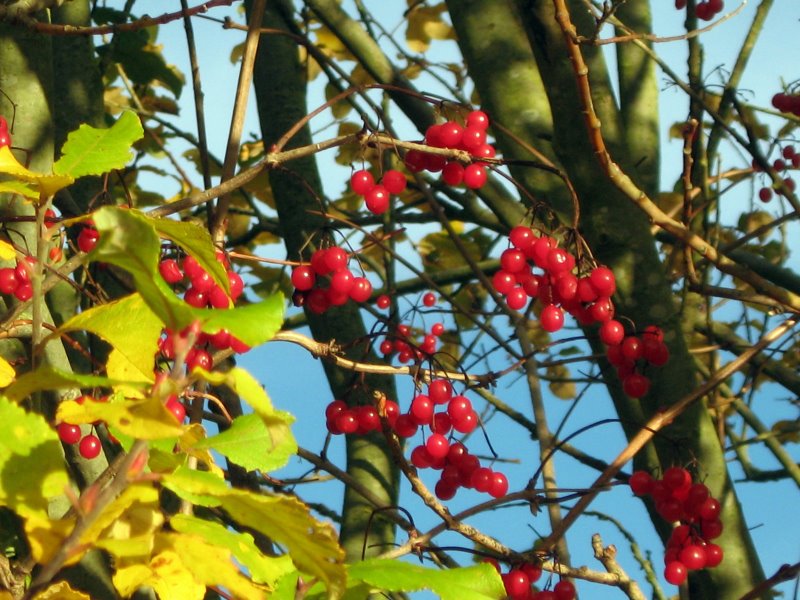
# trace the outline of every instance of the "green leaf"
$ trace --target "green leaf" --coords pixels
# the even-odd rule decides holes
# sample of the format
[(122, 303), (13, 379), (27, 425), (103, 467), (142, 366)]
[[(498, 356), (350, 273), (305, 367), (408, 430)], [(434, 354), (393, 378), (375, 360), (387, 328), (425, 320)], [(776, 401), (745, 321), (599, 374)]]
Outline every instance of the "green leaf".
[(177, 221), (169, 219), (152, 219), (151, 221), (160, 236), (173, 242), (185, 252), (193, 256), (199, 263), (227, 293), (229, 292), (229, 282), (224, 266), (216, 259), (216, 249), (208, 229), (194, 222), (188, 221)]
[(132, 144), (143, 136), (143, 130), (139, 118), (132, 111), (125, 111), (110, 128), (100, 129), (83, 124), (75, 131), (71, 132), (62, 148), (62, 155), (53, 166), (54, 173), (76, 178), (88, 175), (100, 175), (125, 166), (133, 159)]
[(290, 557), (286, 555), (275, 557), (265, 556), (255, 545), (253, 537), (249, 533), (233, 531), (218, 523), (188, 515), (178, 514), (171, 517), (170, 522), (171, 527), (177, 532), (191, 534), (203, 538), (210, 544), (228, 549), (236, 559), (240, 563), (247, 569), (255, 582), (262, 583), (274, 586), (277, 580), (286, 574), (294, 570)]
[(58, 334), (68, 331), (81, 330), (91, 331), (113, 346), (106, 367), (109, 377), (123, 381), (152, 382), (154, 378), (153, 371), (154, 357), (158, 350), (158, 342), (163, 326), (161, 321), (150, 309), (139, 294), (133, 294), (121, 299), (89, 309), (70, 319), (59, 328)]
[(371, 559), (348, 566), (348, 582), (364, 581), (379, 590), (405, 592), (412, 592), (427, 589), (432, 591), (443, 600), (485, 600), (505, 598), (505, 590), (501, 579), (494, 567), (484, 564), (461, 568), (440, 570), (427, 568), (398, 560), (378, 559)]
[(276, 295), (262, 302), (227, 310), (194, 308), (177, 297), (157, 271), (160, 258), (160, 242), (158, 231), (162, 230), (173, 236), (178, 230), (148, 217), (137, 211), (108, 206), (100, 209), (93, 214), (94, 223), (100, 233), (98, 244), (89, 255), (91, 259), (112, 264), (126, 270), (133, 277), (136, 288), (144, 301), (169, 330), (179, 331), (196, 321), (200, 321), (203, 332), (212, 333), (225, 329), (249, 346), (259, 345), (271, 339), (282, 323), (284, 304), (282, 296)]
[[(17, 402), (29, 397), (36, 392), (46, 390), (66, 390), (78, 388), (99, 388), (104, 387), (109, 388), (116, 387), (120, 382), (102, 376), (82, 375), (70, 372), (65, 372), (49, 367), (42, 367), (34, 371), (26, 373), (18, 377), (4, 392), (5, 397)], [(144, 388), (146, 386), (143, 382), (140, 387)]]
[(17, 404), (0, 395), (0, 505), (7, 505), (20, 514), (33, 512), (46, 513), (49, 499), (62, 494), (68, 483), (68, 477), (64, 467), (63, 452), (57, 435), (41, 415), (27, 412)]
[(150, 33), (145, 29), (135, 31), (120, 31), (114, 37), (114, 44), (97, 47), (98, 54), (104, 57), (111, 53), (111, 59), (122, 64), (128, 77), (135, 83), (143, 85), (151, 85), (155, 80), (165, 84), (176, 97), (180, 96), (184, 82), (182, 77), (178, 71), (167, 64), (157, 46), (150, 43)]
[(229, 429), (217, 435), (201, 440), (192, 446), (193, 449), (210, 449), (218, 452), (237, 464), (248, 470), (270, 471), (284, 466), (288, 461), (289, 457), (297, 452), (297, 445), (289, 429), (290, 417), (279, 417), (276, 412), (267, 420), (255, 413), (234, 418)]
[(336, 532), (331, 525), (314, 519), (307, 506), (295, 498), (228, 488), (224, 481), (212, 475), (181, 467), (171, 474), (164, 475), (162, 483), (180, 497), (205, 506), (221, 506), (233, 520), (244, 526), (259, 532), (285, 547), (297, 568), (305, 573), (321, 579), (325, 584), (330, 598), (339, 598), (345, 586), (344, 552), (338, 544)]

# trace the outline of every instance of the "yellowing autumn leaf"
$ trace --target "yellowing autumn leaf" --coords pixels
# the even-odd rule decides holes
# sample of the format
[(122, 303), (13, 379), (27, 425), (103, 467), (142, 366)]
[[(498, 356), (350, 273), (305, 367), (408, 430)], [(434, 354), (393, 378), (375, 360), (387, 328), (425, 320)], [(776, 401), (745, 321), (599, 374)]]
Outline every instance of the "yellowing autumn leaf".
[(0, 149), (0, 174), (8, 175), (18, 181), (33, 185), (38, 192), (39, 196), (49, 197), (73, 182), (74, 178), (68, 175), (43, 174), (31, 171), (18, 162), (8, 146), (5, 146)]
[(0, 388), (7, 387), (14, 379), (16, 374), (13, 368), (4, 358), (0, 357)]
[(407, 46), (414, 52), (423, 53), (429, 48), (431, 40), (442, 40), (455, 39), (455, 34), (451, 25), (443, 20), (441, 15), (447, 9), (443, 2), (434, 6), (418, 6), (409, 13), (406, 37)]

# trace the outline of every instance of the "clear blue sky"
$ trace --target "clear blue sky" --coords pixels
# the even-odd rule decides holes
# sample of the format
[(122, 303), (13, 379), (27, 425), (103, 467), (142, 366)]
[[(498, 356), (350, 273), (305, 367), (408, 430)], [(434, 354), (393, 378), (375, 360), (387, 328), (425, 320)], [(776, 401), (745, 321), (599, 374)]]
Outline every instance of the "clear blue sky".
[[(243, 357), (241, 362), (261, 379), (276, 405), (298, 415), (295, 432), (301, 445), (319, 451), (323, 441), (324, 407), (331, 399), (320, 364), (301, 349), (281, 342), (258, 348)], [(740, 485), (746, 513), (767, 573), (773, 573), (779, 565), (800, 559), (800, 528), (797, 517), (798, 490), (786, 482), (768, 486)], [(800, 2), (777, 0), (742, 86), (747, 91), (744, 99), (767, 107), (782, 78), (793, 79), (797, 73)], [(224, 31), (217, 25), (197, 18), (194, 23), (199, 43), (211, 148), (219, 157), (223, 155), (237, 74), (228, 59), (229, 49), (243, 37), (240, 32)], [(618, 517), (635, 536), (643, 552), (652, 551), (656, 570), (660, 572), (661, 548), (641, 505), (624, 489), (602, 494), (591, 508)], [(474, 522), (513, 547), (523, 549), (531, 545), (536, 536), (534, 529), (546, 534), (549, 530), (545, 515), (532, 516), (526, 509), (509, 509), (481, 516)], [(572, 529), (569, 538), (573, 564), (599, 568), (590, 551), (590, 534), (600, 531), (606, 544), (616, 544), (621, 562), (632, 576), (643, 579), (616, 527), (587, 516)], [(487, 426), (492, 443), (500, 455), (518, 457), (525, 464), (507, 468), (512, 489), (523, 486), (537, 461), (535, 447), (499, 416)], [(680, 141), (669, 141), (666, 129), (685, 118), (687, 107), (685, 96), (664, 81), (661, 105), (662, 124), (663, 188), (670, 187), (680, 171)], [(707, 65), (731, 65), (758, 3), (751, 1), (736, 17), (704, 35)], [(581, 437), (575, 443), (600, 458), (611, 460), (624, 443), (618, 426), (610, 424)], [(612, 412), (610, 402), (599, 388), (586, 397), (564, 430), (569, 432)], [(182, 25), (178, 22), (162, 28), (160, 39), (170, 60), (188, 75)], [(672, 0), (654, 0), (658, 35), (677, 35), (682, 29), (682, 12), (674, 10)], [(556, 463), (560, 481), (566, 487), (589, 486), (595, 474), (577, 466), (574, 461), (560, 458)], [(365, 0), (365, 4), (391, 27), (400, 23), (405, 1)], [(496, 391), (504, 400), (528, 412), (526, 392), (509, 378), (500, 382)], [(680, 74), (684, 74), (685, 43), (658, 44), (658, 51)], [(421, 530), (435, 523), (414, 496), (405, 489), (400, 502), (418, 518)], [(343, 191), (348, 171), (334, 171), (331, 160), (323, 160), (326, 181), (332, 182), (327, 191), (333, 195)], [(583, 584), (584, 598), (620, 598), (620, 592)], [(184, 92), (181, 126), (194, 130), (189, 87)], [(329, 502), (336, 489), (320, 486), (316, 491), (301, 490), (311, 500)], [(550, 398), (550, 424), (558, 423), (569, 404)], [(453, 504), (455, 511), (482, 499), (477, 494), (461, 491)], [(775, 411), (781, 405), (767, 394), (760, 395), (755, 410)], [(343, 466), (343, 439), (334, 439), (328, 457)], [(730, 214), (750, 201), (750, 191), (743, 186)], [(453, 57), (454, 43), (435, 44), (436, 51)], [(300, 473), (307, 467), (296, 462), (277, 476)], [(247, 132), (258, 133), (255, 111), (250, 109)], [(742, 164), (738, 154), (724, 157), (725, 167)], [(159, 3), (140, 2), (152, 15), (162, 10)], [(264, 248), (265, 254), (284, 258), (281, 247)], [(451, 535), (439, 543), (466, 545), (462, 539)], [(407, 402), (411, 392), (409, 382), (400, 382)], [(486, 451), (483, 442), (474, 438), (475, 452)], [(316, 131), (328, 123), (327, 116), (314, 123)], [(792, 584), (780, 588), (791, 598)], [(710, 84), (719, 82), (719, 75), (709, 74)], [(764, 455), (755, 447), (752, 454), (755, 460)], [(667, 594), (676, 590), (666, 585)], [(797, 455), (797, 444), (790, 449)], [(794, 266), (799, 267), (795, 253)]]

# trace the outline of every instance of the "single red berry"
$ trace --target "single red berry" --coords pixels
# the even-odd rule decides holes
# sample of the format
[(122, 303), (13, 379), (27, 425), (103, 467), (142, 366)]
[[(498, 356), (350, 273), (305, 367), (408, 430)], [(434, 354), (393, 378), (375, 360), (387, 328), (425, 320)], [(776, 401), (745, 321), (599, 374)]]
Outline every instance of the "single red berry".
[(507, 478), (503, 473), (493, 471), (488, 492), (493, 498), (499, 498), (507, 494), (509, 486)]
[(183, 279), (183, 274), (176, 259), (165, 259), (159, 263), (159, 271), (164, 280), (169, 284), (175, 284)]
[(722, 521), (718, 519), (713, 519), (711, 520), (703, 520), (701, 524), (701, 532), (704, 539), (709, 540), (716, 539), (721, 535), (724, 528)]
[(506, 593), (511, 600), (521, 600), (526, 598), (530, 592), (530, 581), (526, 573), (520, 569), (513, 569), (502, 575), (502, 579)]
[(373, 175), (368, 170), (357, 170), (351, 175), (350, 182), (351, 187), (354, 192), (359, 195), (364, 196), (374, 187), (375, 183)]
[(640, 398), (646, 395), (650, 387), (650, 381), (648, 377), (637, 373), (633, 373), (624, 378), (623, 383), (623, 391), (629, 396), (633, 398)]
[(506, 303), (511, 310), (523, 310), (527, 304), (529, 297), (525, 290), (522, 286), (514, 286), (506, 295)]
[(78, 247), (82, 252), (87, 253), (91, 251), (96, 245), (99, 239), (99, 232), (94, 227), (84, 226), (78, 235), (77, 242)]
[(474, 163), (465, 167), (463, 181), (466, 186), (471, 189), (480, 189), (486, 182), (488, 177), (486, 172), (486, 168), (480, 164)]
[(409, 410), (409, 414), (413, 420), (417, 425), (423, 425), (430, 424), (433, 417), (434, 407), (433, 401), (426, 395), (422, 394), (418, 394), (412, 401)]
[(553, 590), (558, 600), (574, 600), (576, 597), (576, 588), (569, 580), (561, 580), (554, 586)]
[(488, 492), (492, 484), (493, 471), (490, 469), (485, 467), (481, 467), (472, 472), (471, 481), (472, 487), (477, 491), (483, 493)]
[(689, 544), (680, 551), (679, 558), (680, 562), (684, 564), (688, 570), (694, 570), (703, 569), (706, 564), (706, 553), (704, 548), (698, 544)]
[(358, 420), (356, 412), (349, 408), (347, 408), (337, 415), (335, 420), (336, 426), (343, 434), (350, 434), (355, 433), (358, 428)]
[(412, 149), (405, 154), (404, 161), (405, 166), (413, 173), (420, 172), (425, 169), (426, 158), (426, 154), (421, 151)]
[(486, 113), (482, 111), (478, 110), (474, 110), (467, 115), (466, 122), (467, 127), (475, 127), (483, 129), (487, 129), (489, 125), (489, 119)]
[(672, 561), (666, 565), (664, 572), (664, 576), (667, 582), (674, 585), (679, 585), (686, 581), (688, 575), (688, 571), (685, 565), (679, 561)]
[(500, 294), (505, 295), (513, 289), (516, 284), (516, 279), (513, 274), (501, 269), (495, 272), (492, 278), (493, 288)]
[(534, 231), (529, 227), (522, 225), (518, 225), (512, 229), (509, 235), (509, 240), (514, 247), (523, 251), (527, 250), (536, 241), (537, 237)]
[(356, 411), (358, 423), (358, 433), (366, 433), (379, 430), (381, 426), (380, 423), (380, 418), (376, 409), (372, 406), (367, 405), (363, 405), (358, 407)]
[(391, 304), (391, 300), (389, 296), (384, 294), (379, 296), (376, 300), (376, 304), (380, 309), (384, 310), (388, 308)]
[(447, 412), (453, 421), (462, 421), (466, 418), (474, 411), (470, 400), (462, 395), (456, 395), (451, 398), (448, 403)]
[(455, 430), (461, 433), (470, 433), (475, 430), (478, 424), (478, 420), (477, 413), (473, 410), (459, 419), (455, 419), (451, 416), (452, 425)]
[(101, 443), (98, 437), (92, 434), (88, 434), (81, 439), (79, 443), (79, 452), (82, 457), (86, 459), (92, 459), (98, 456), (102, 449)]
[(600, 340), (606, 345), (611, 346), (620, 344), (623, 340), (625, 336), (624, 330), (624, 326), (618, 321), (612, 319), (602, 323), (599, 332)]
[(386, 188), (382, 185), (378, 184), (373, 187), (365, 196), (365, 204), (368, 210), (374, 214), (379, 215), (384, 213), (389, 209), (390, 203), (390, 195)]
[(543, 329), (548, 332), (552, 333), (561, 329), (564, 324), (564, 312), (560, 307), (550, 304), (545, 306), (540, 316), (540, 322)]
[(722, 561), (724, 556), (723, 549), (719, 545), (712, 543), (708, 543), (704, 548), (706, 555), (706, 559), (705, 568), (712, 568), (718, 566)]
[(82, 434), (80, 426), (62, 422), (57, 427), (57, 432), (61, 441), (68, 444), (74, 444), (80, 441)]
[(291, 276), (291, 282), (295, 289), (302, 291), (307, 291), (313, 288), (316, 280), (316, 276), (314, 271), (310, 265), (300, 265), (293, 268)]
[(472, 155), (477, 158), (488, 159), (495, 158), (496, 154), (496, 150), (494, 146), (490, 144), (486, 143), (480, 146), (476, 149), (471, 152)]
[(500, 257), (500, 264), (503, 271), (514, 274), (521, 272), (528, 267), (527, 258), (522, 250), (515, 248), (510, 248), (503, 251)]
[(436, 297), (434, 293), (429, 292), (424, 295), (422, 299), (423, 305), (427, 307), (433, 307), (436, 303)]
[(32, 283), (29, 281), (24, 281), (14, 290), (13, 295), (21, 302), (25, 302), (31, 299), (33, 295)]
[(464, 130), (462, 135), (461, 146), (463, 149), (469, 152), (473, 152), (482, 146), (486, 143), (486, 131), (482, 128), (468, 126)]
[(718, 518), (721, 511), (721, 506), (718, 500), (714, 498), (708, 498), (700, 505), (699, 505), (697, 513), (702, 519), (710, 521)]
[(447, 121), (439, 126), (438, 135), (443, 146), (447, 148), (457, 148), (461, 143), (464, 131), (464, 127), (457, 123), (452, 121)]
[(447, 185), (455, 187), (459, 185), (463, 182), (465, 169), (463, 165), (456, 161), (448, 161), (444, 166), (442, 170), (442, 179)]
[(355, 277), (353, 280), (353, 285), (349, 293), (351, 298), (354, 302), (361, 303), (365, 302), (370, 298), (373, 289), (372, 285), (368, 279), (364, 277)]
[(608, 267), (600, 266), (593, 269), (589, 277), (593, 288), (596, 290), (598, 295), (609, 297), (613, 295), (616, 290), (616, 283), (614, 273)]
[(643, 496), (649, 494), (652, 488), (654, 480), (652, 476), (646, 471), (639, 470), (632, 473), (628, 483), (633, 493), (638, 496)]
[(191, 286), (184, 294), (184, 301), (191, 306), (198, 308), (203, 308), (207, 306), (209, 301), (209, 295)]
[(396, 170), (390, 169), (385, 172), (381, 180), (381, 183), (390, 194), (396, 195), (401, 193), (406, 189), (407, 181), (404, 174)]
[(21, 283), (17, 277), (16, 270), (10, 267), (6, 267), (1, 269), (0, 270), (0, 291), (4, 294), (13, 294)]
[(231, 298), (234, 302), (240, 297), (243, 292), (244, 287), (244, 283), (240, 275), (233, 271), (227, 271), (227, 275), (229, 286)]
[(445, 330), (444, 325), (443, 323), (434, 323), (431, 327), (431, 334), (438, 337), (442, 335), (443, 334)]
[(690, 487), (692, 479), (689, 471), (681, 467), (670, 467), (663, 473), (662, 480), (666, 486), (674, 490)]
[(165, 404), (166, 408), (171, 412), (176, 419), (178, 423), (183, 423), (186, 416), (186, 410), (184, 406), (175, 396), (169, 398)]
[(425, 445), (426, 448), (431, 457), (435, 459), (441, 459), (448, 455), (447, 454), (449, 449), (449, 442), (445, 436), (439, 433), (433, 433), (428, 438)]
[(438, 499), (446, 501), (452, 499), (458, 491), (458, 484), (444, 479), (441, 479), (435, 484), (434, 491)]
[(453, 390), (452, 385), (447, 379), (433, 379), (428, 386), (428, 396), (437, 406), (449, 402), (452, 397)]

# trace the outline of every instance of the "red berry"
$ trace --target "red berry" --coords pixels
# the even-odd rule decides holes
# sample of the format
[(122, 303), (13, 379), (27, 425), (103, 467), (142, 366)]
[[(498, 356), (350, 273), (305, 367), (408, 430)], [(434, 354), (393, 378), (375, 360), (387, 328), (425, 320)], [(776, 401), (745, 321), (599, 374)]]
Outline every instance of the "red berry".
[(448, 161), (442, 169), (442, 179), (446, 184), (454, 187), (459, 185), (463, 182), (465, 169), (463, 165), (455, 161)]
[(506, 295), (506, 302), (509, 308), (513, 310), (522, 310), (527, 305), (528, 299), (528, 295), (523, 287), (519, 286), (514, 286)]
[(365, 195), (374, 187), (375, 183), (374, 178), (370, 172), (366, 170), (357, 170), (351, 175), (350, 182), (351, 187), (356, 194), (363, 196)]
[(540, 564), (526, 563), (521, 566), (520, 570), (524, 571), (528, 577), (531, 584), (532, 584), (539, 580), (542, 574), (542, 569)]
[(428, 291), (423, 297), (422, 301), (424, 306), (429, 307), (433, 307), (436, 303), (436, 297), (434, 293)]
[(507, 494), (509, 486), (507, 478), (503, 473), (497, 472), (493, 472), (488, 492), (493, 498), (499, 498)]
[(390, 195), (386, 188), (382, 185), (378, 184), (373, 187), (365, 196), (365, 204), (368, 210), (374, 214), (379, 215), (385, 213), (388, 209), (390, 205)]
[(68, 444), (74, 444), (80, 441), (82, 434), (80, 427), (77, 425), (61, 422), (57, 427), (57, 432), (61, 441)]
[(78, 247), (82, 252), (87, 253), (91, 251), (97, 244), (99, 237), (99, 232), (94, 227), (86, 226), (83, 227), (78, 235), (77, 242)]
[(718, 519), (714, 519), (712, 520), (703, 520), (701, 524), (701, 532), (703, 537), (707, 540), (715, 539), (721, 535), (724, 527), (722, 521)]
[(434, 408), (434, 402), (426, 395), (422, 394), (418, 394), (412, 401), (409, 409), (409, 413), (415, 424), (420, 425), (430, 424), (433, 416)]
[(487, 178), (486, 168), (480, 164), (474, 163), (465, 167), (463, 181), (466, 186), (471, 189), (479, 189), (486, 183), (488, 176)]
[(463, 126), (453, 121), (449, 121), (439, 126), (438, 135), (444, 147), (449, 148), (457, 148), (461, 143), (464, 130)]
[(593, 288), (596, 290), (598, 295), (609, 297), (616, 291), (616, 285), (614, 273), (608, 267), (600, 266), (593, 269), (589, 277)]
[(407, 181), (404, 174), (396, 170), (391, 169), (385, 172), (382, 178), (381, 183), (390, 194), (394, 194), (396, 195), (401, 193), (406, 189)]
[(391, 304), (391, 300), (389, 296), (384, 294), (379, 296), (376, 300), (376, 304), (380, 309), (384, 310), (388, 308)]
[(449, 443), (446, 437), (439, 433), (433, 433), (428, 438), (425, 445), (426, 448), (431, 457), (435, 459), (442, 459), (447, 455), (449, 448)]
[(336, 428), (344, 434), (350, 434), (355, 433), (358, 428), (358, 420), (356, 412), (349, 408), (347, 408), (337, 415), (335, 420)]
[(169, 284), (175, 284), (183, 279), (183, 274), (180, 269), (178, 262), (174, 259), (165, 259), (159, 263), (159, 271), (164, 280)]
[(679, 559), (689, 570), (696, 570), (704, 568), (706, 564), (706, 554), (704, 548), (697, 544), (691, 544), (680, 550)]
[(0, 291), (4, 294), (13, 294), (21, 283), (17, 277), (16, 270), (10, 267), (6, 267), (1, 269), (0, 270)]
[(553, 590), (558, 600), (573, 600), (576, 596), (576, 590), (574, 584), (567, 580), (561, 580), (554, 586)]
[(24, 302), (31, 299), (33, 295), (32, 283), (29, 281), (24, 281), (14, 290), (13, 294), (20, 302)]
[(526, 573), (520, 569), (512, 569), (507, 573), (502, 575), (502, 578), (506, 593), (511, 600), (526, 599), (530, 591), (530, 581)]
[(489, 119), (487, 115), (482, 111), (478, 110), (474, 110), (467, 115), (466, 122), (467, 127), (475, 127), (483, 129), (487, 129), (489, 125)]
[(699, 505), (697, 513), (702, 519), (710, 521), (718, 518), (721, 511), (721, 506), (718, 500), (714, 498), (707, 498), (703, 503)]
[(453, 421), (462, 421), (467, 418), (473, 411), (472, 405), (469, 399), (462, 395), (456, 395), (448, 402), (447, 413)]
[(516, 284), (516, 279), (514, 275), (504, 270), (498, 270), (492, 277), (493, 288), (500, 294), (505, 295), (513, 289)]
[(445, 330), (444, 325), (443, 323), (436, 323), (431, 326), (431, 334), (438, 337), (442, 335), (443, 334)]
[(186, 416), (186, 410), (182, 403), (175, 397), (170, 397), (165, 404), (166, 408), (170, 411), (179, 423), (183, 423)]
[(640, 398), (646, 395), (649, 390), (650, 384), (650, 380), (645, 376), (637, 373), (633, 373), (624, 378), (623, 383), (623, 391), (629, 396), (633, 398)]
[(681, 467), (669, 467), (664, 473), (662, 480), (666, 486), (674, 490), (686, 488), (687, 490), (691, 485), (691, 474), (685, 469)]
[(310, 265), (298, 265), (292, 270), (291, 281), (295, 289), (302, 291), (306, 291), (311, 290), (314, 286), (316, 278), (315, 272)]
[(624, 327), (620, 322), (612, 319), (604, 322), (601, 326), (599, 332), (600, 340), (605, 344), (610, 346), (620, 344), (623, 340), (625, 336)]
[(79, 452), (82, 457), (86, 459), (92, 459), (98, 456), (102, 449), (101, 443), (98, 437), (92, 434), (88, 434), (81, 439), (79, 445)]
[(634, 472), (631, 476), (628, 483), (633, 493), (638, 496), (643, 496), (649, 494), (652, 488), (654, 482), (653, 478), (648, 472), (639, 470)]
[(454, 483), (448, 480), (441, 479), (435, 484), (434, 491), (438, 499), (446, 501), (452, 499), (455, 495), (458, 489), (458, 482)]
[(678, 561), (672, 561), (665, 566), (664, 576), (666, 581), (674, 585), (679, 585), (686, 581), (688, 575), (688, 571), (685, 565)]
[(561, 329), (564, 324), (564, 312), (560, 307), (550, 304), (545, 306), (540, 316), (540, 322), (543, 329), (548, 332), (552, 333)]
[(350, 290), (350, 298), (355, 302), (360, 303), (365, 302), (370, 298), (373, 289), (372, 285), (368, 279), (364, 277), (355, 277), (353, 280), (353, 285)]
[(469, 126), (464, 129), (461, 142), (461, 147), (469, 152), (473, 152), (482, 146), (486, 143), (486, 133), (485, 129), (474, 127), (469, 127)]
[(724, 556), (723, 550), (718, 544), (708, 543), (704, 548), (706, 555), (706, 559), (705, 568), (712, 568), (717, 566), (721, 563)]
[(451, 416), (452, 425), (455, 430), (461, 433), (471, 433), (477, 427), (478, 421), (477, 414), (474, 410), (471, 411), (460, 419), (456, 420)]
[(227, 271), (227, 275), (229, 286), (231, 298), (234, 302), (240, 297), (243, 292), (244, 287), (244, 283), (240, 275), (233, 271)]
[(528, 267), (527, 259), (523, 251), (516, 248), (510, 248), (503, 251), (500, 257), (500, 264), (503, 271), (514, 274), (521, 272)]
[(418, 150), (411, 149), (405, 154), (404, 163), (408, 170), (414, 173), (422, 171), (425, 167), (425, 158), (426, 154)]
[(453, 390), (451, 383), (445, 379), (436, 379), (431, 381), (428, 387), (428, 396), (437, 406), (449, 402), (452, 396)]
[(532, 245), (536, 241), (537, 237), (533, 230), (526, 226), (518, 225), (512, 229), (509, 235), (509, 239), (512, 245), (516, 248), (524, 251)]

